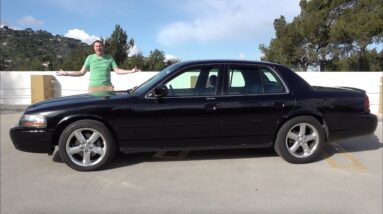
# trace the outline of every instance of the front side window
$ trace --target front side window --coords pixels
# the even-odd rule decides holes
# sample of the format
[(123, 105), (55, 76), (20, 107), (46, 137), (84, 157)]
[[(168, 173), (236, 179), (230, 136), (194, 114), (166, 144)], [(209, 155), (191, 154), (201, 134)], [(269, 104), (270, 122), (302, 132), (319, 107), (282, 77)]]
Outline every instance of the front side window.
[(202, 68), (197, 68), (187, 69), (164, 83), (164, 85), (168, 88), (169, 94), (168, 92), (168, 97), (174, 97), (197, 96), (208, 96), (215, 95), (217, 91), (218, 75), (219, 68), (215, 67), (204, 67)]
[(271, 69), (267, 67), (259, 66), (231, 66), (229, 69), (229, 77), (227, 94), (233, 95), (256, 94), (265, 94), (282, 93), (286, 92), (286, 90), (278, 76)]

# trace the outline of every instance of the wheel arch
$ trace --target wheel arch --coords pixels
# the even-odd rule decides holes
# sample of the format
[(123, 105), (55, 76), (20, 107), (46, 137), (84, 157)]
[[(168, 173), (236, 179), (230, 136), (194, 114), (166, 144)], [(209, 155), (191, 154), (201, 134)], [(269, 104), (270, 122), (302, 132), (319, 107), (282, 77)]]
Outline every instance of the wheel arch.
[(92, 120), (97, 121), (103, 124), (108, 130), (111, 134), (114, 139), (114, 141), (116, 144), (116, 149), (120, 148), (119, 147), (119, 144), (117, 138), (117, 136), (112, 127), (109, 123), (108, 123), (102, 118), (98, 116), (90, 115), (71, 115), (73, 116), (68, 116), (61, 119), (57, 125), (54, 132), (52, 144), (54, 146), (58, 145), (59, 137), (60, 139), (61, 134), (64, 130), (67, 127), (71, 124), (77, 121), (84, 120)]
[(275, 144), (277, 134), (280, 130), (283, 125), (288, 121), (294, 118), (301, 116), (310, 116), (318, 120), (322, 127), (324, 131), (325, 135), (325, 141), (326, 143), (329, 137), (329, 131), (324, 115), (320, 112), (316, 110), (301, 110), (297, 111), (291, 112), (288, 114), (284, 115), (282, 121), (281, 119), (274, 134), (273, 140), (273, 144)]

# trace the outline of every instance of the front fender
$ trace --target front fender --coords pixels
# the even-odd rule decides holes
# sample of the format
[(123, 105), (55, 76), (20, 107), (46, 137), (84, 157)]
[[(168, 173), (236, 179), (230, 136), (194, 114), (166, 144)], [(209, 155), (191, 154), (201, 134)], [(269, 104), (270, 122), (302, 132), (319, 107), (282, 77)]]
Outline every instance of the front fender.
[(78, 114), (76, 115), (72, 115), (63, 117), (57, 124), (55, 130), (54, 128), (53, 136), (53, 140), (52, 145), (58, 145), (58, 141), (63, 130), (70, 124), (76, 121), (86, 119), (94, 120), (99, 121), (105, 124), (105, 122), (102, 117), (95, 115), (82, 114)]

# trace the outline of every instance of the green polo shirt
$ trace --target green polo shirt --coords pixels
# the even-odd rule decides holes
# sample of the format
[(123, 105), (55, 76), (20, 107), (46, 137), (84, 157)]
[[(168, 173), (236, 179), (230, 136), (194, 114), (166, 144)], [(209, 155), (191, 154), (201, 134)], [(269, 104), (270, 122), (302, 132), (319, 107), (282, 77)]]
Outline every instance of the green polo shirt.
[(111, 80), (111, 75), (110, 73), (113, 69), (117, 67), (117, 65), (112, 56), (104, 53), (102, 57), (98, 57), (96, 54), (92, 54), (87, 57), (83, 66), (90, 72), (89, 86), (110, 86), (112, 85)]

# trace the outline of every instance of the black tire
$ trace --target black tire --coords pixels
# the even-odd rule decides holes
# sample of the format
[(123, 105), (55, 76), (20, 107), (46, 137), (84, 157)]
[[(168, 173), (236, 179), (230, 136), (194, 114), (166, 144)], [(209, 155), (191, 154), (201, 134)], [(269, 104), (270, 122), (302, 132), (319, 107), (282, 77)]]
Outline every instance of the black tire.
[(324, 130), (318, 120), (313, 117), (309, 116), (299, 116), (289, 120), (282, 125), (278, 132), (274, 146), (276, 153), (288, 162), (298, 164), (308, 163), (313, 161), (317, 159), (324, 145), (325, 139), (325, 135)]
[(106, 166), (114, 156), (116, 145), (115, 141), (109, 130), (101, 122), (93, 120), (79, 120), (67, 126), (61, 134), (59, 141), (59, 154), (62, 160), (70, 167), (79, 171), (91, 171), (98, 170)]

